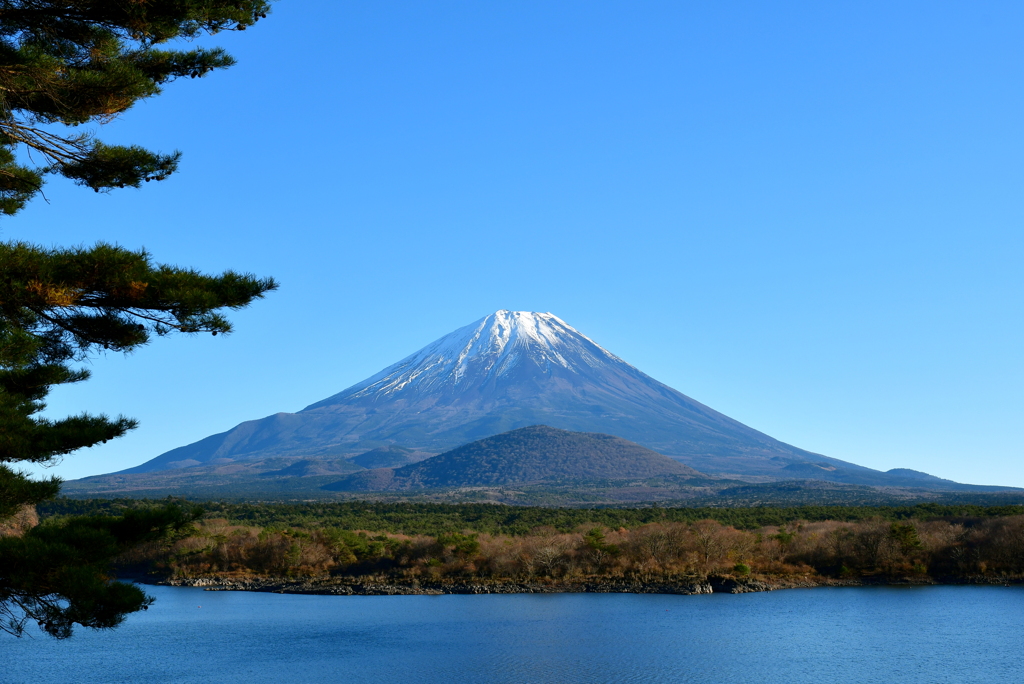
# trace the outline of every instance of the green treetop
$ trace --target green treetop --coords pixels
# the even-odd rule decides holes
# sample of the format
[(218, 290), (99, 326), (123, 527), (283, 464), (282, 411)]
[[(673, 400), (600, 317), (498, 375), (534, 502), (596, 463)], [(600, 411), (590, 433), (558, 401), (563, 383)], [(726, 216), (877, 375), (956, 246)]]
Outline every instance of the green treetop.
[[(176, 169), (180, 153), (159, 154), (137, 146), (107, 145), (85, 133), (70, 133), (64, 128), (109, 121), (129, 109), (136, 101), (159, 94), (161, 85), (182, 77), (197, 78), (235, 63), (222, 49), (167, 50), (160, 47), (169, 41), (228, 30), (244, 30), (266, 15), (270, 3), (260, 0), (0, 0), (0, 214), (14, 214), (41, 189), (44, 175), (56, 173), (99, 192), (164, 179)], [(20, 163), (18, 151), (29, 153), (41, 166)]]

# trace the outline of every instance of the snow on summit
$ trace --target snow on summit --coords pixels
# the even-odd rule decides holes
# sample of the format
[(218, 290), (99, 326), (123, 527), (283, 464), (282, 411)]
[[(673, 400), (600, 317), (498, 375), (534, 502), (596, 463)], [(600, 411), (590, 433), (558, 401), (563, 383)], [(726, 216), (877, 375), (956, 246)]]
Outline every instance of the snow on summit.
[(528, 363), (547, 373), (557, 368), (578, 372), (610, 363), (631, 367), (551, 313), (499, 310), (469, 325), (452, 332), (377, 374), (343, 392), (332, 399), (393, 395), (407, 389), (430, 391), (482, 383), (506, 375)]

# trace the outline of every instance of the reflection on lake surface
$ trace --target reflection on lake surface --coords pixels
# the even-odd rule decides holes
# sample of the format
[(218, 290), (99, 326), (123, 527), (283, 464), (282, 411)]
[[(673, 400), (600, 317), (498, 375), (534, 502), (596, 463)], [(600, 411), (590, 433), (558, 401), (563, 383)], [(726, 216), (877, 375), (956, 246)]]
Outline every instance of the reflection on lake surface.
[(394, 682), (454, 684), (458, 682), (788, 682), (1024, 682), (1024, 587), (893, 587), (793, 590), (759, 594), (695, 596), (602, 594), (335, 597), (204, 591), (190, 588), (147, 587), (158, 603), (113, 632), (78, 631), (72, 639), (60, 642), (38, 635), (20, 640), (0, 634), (0, 681), (5, 683), (94, 682)]

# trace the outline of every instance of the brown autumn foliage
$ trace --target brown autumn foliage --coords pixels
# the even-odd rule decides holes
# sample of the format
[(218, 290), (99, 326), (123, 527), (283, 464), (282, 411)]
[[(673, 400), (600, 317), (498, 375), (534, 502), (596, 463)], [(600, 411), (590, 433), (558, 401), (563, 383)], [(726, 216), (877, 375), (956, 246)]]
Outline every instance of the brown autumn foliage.
[(134, 550), (122, 562), (184, 577), (217, 575), (286, 577), (303, 576), (388, 576), (398, 578), (485, 578), (500, 579), (622, 577), (650, 580), (662, 577), (723, 575), (862, 577), (1024, 577), (1024, 515), (970, 521), (885, 521), (797, 523), (786, 527), (743, 531), (709, 520), (692, 523), (654, 523), (627, 530), (584, 526), (570, 533), (543, 526), (522, 537), (465, 532), (440, 536), (383, 534), (368, 531), (272, 529), (232, 525), (221, 519), (204, 520), (189, 534), (169, 544), (156, 544)]
[(39, 524), (39, 518), (34, 505), (23, 505), (11, 518), (0, 520), (0, 537), (9, 536), (21, 536), (29, 529)]

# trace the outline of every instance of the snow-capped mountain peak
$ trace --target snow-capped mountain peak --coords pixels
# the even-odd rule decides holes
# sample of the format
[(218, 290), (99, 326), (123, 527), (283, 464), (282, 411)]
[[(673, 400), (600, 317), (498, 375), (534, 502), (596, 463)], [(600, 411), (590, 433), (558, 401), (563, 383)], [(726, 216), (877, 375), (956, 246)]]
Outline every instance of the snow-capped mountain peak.
[(872, 471), (794, 448), (721, 414), (632, 367), (550, 313), (501, 310), (446, 335), (369, 378), (296, 413), (278, 413), (169, 452), (139, 467), (138, 473), (223, 458), (354, 455), (386, 444), (437, 454), (472, 441), (522, 427), (545, 425), (558, 429), (616, 435), (681, 460), (701, 471), (790, 478), (806, 470), (819, 479), (822, 472), (849, 478), (885, 476)]
[(448, 334), (364, 381), (319, 404), (331, 403), (341, 398), (352, 399), (374, 396), (386, 398), (404, 390), (435, 391), (447, 388), (455, 389), (468, 383), (480, 384), (507, 375), (526, 364), (544, 373), (559, 369), (576, 373), (608, 363), (628, 365), (553, 314), (536, 312), (500, 310), (473, 323)]

